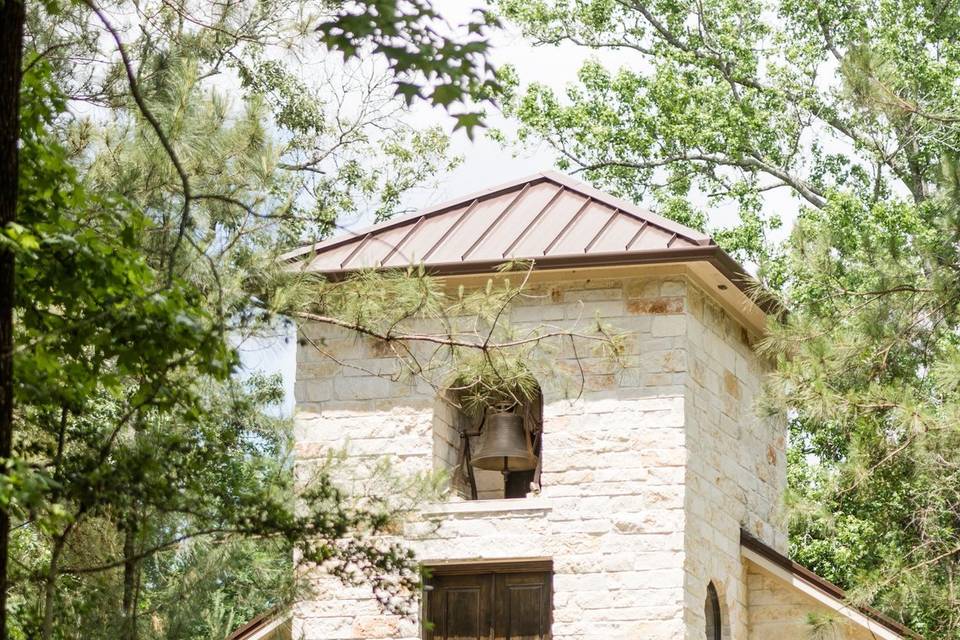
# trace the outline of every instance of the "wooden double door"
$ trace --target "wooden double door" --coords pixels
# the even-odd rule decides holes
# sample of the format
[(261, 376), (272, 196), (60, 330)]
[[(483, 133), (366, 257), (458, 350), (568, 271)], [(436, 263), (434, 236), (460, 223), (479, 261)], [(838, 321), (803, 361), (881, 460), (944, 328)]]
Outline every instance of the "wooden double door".
[(517, 571), (461, 574), (435, 575), (428, 582), (429, 588), (426, 594), (424, 617), (426, 622), (423, 636), (425, 640), (547, 640), (551, 639), (552, 573), (548, 571)]

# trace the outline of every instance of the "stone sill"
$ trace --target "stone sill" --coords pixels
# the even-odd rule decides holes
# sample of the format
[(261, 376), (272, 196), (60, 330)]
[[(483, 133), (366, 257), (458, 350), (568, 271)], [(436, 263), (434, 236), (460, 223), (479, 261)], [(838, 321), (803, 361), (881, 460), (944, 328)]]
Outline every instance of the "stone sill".
[(514, 513), (521, 514), (525, 512), (534, 513), (544, 513), (552, 510), (552, 506), (542, 497), (527, 498), (479, 500), (474, 500), (427, 504), (419, 511), (423, 517), (434, 517), (450, 515), (495, 515), (500, 513), (509, 514)]

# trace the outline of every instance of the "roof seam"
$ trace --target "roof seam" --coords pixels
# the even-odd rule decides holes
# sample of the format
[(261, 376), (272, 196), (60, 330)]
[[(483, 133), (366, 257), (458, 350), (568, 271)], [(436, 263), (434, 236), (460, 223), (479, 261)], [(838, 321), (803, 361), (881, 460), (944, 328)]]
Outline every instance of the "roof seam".
[(588, 253), (589, 251), (594, 245), (605, 233), (619, 215), (619, 208), (613, 208), (611, 214), (608, 219), (601, 228), (584, 248), (584, 253)]
[(629, 250), (638, 239), (645, 231), (650, 224), (646, 221), (642, 221), (640, 227), (628, 242), (623, 250)]
[(477, 240), (473, 243), (461, 257), (463, 261), (486, 239), (499, 224), (502, 220), (508, 214), (530, 189), (531, 183), (526, 183), (519, 191), (510, 202), (491, 224), (487, 227)]
[(684, 234), (681, 234), (667, 227), (645, 219), (629, 212), (623, 212), (635, 219), (643, 221), (648, 225), (677, 237), (681, 237), (690, 242), (695, 244), (699, 244), (699, 241)]
[(422, 224), (426, 217), (427, 216), (422, 216), (414, 222), (410, 227), (410, 228), (400, 241), (390, 250), (388, 254), (379, 261), (379, 265), (382, 266), (396, 253), (397, 253), (407, 240)]
[(433, 253), (460, 225), (467, 216), (472, 213), (480, 202), (479, 198), (473, 200), (469, 206), (464, 211), (442, 235), (438, 241), (424, 254), (422, 261), (426, 261)]
[(373, 234), (369, 231), (357, 244), (357, 245), (349, 254), (340, 264), (341, 268), (345, 268), (345, 267), (353, 258), (366, 244)]
[(513, 250), (526, 236), (530, 229), (537, 224), (542, 217), (554, 204), (567, 189), (562, 185), (560, 185), (557, 191), (530, 222), (527, 225), (502, 254), (505, 259)]
[(546, 247), (543, 251), (544, 256), (548, 255), (550, 251), (567, 233), (572, 227), (582, 216), (587, 207), (594, 201), (591, 197), (587, 196), (584, 202), (558, 234)]

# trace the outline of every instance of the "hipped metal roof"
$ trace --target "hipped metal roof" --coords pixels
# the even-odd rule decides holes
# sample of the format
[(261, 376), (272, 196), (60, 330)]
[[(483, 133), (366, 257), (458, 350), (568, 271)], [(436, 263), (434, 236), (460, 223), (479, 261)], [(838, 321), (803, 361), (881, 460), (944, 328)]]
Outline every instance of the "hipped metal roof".
[(486, 273), (508, 260), (533, 260), (537, 268), (567, 268), (679, 262), (691, 260), (708, 260), (733, 283), (741, 287), (746, 280), (743, 269), (704, 234), (598, 190), (568, 176), (549, 170), (355, 232), (349, 232), (287, 253), (280, 258), (299, 269), (335, 276), (362, 269), (396, 268), (421, 264), (439, 275)]

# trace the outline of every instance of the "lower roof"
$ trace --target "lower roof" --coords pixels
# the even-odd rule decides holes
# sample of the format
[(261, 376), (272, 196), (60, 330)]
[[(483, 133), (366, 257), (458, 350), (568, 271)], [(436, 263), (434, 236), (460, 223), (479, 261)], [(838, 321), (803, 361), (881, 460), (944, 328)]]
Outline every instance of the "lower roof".
[[(844, 590), (764, 543), (745, 530), (741, 530), (740, 540), (741, 547), (756, 555), (752, 557), (761, 565), (767, 563), (815, 590), (836, 604), (841, 613), (855, 612), (861, 614), (870, 623), (876, 623), (893, 636), (885, 635), (881, 637), (904, 638), (921, 638), (907, 627), (872, 607), (852, 603)], [(848, 614), (856, 622), (863, 622)]]

